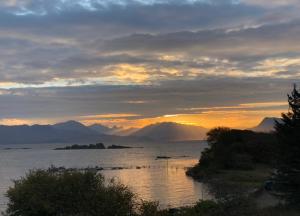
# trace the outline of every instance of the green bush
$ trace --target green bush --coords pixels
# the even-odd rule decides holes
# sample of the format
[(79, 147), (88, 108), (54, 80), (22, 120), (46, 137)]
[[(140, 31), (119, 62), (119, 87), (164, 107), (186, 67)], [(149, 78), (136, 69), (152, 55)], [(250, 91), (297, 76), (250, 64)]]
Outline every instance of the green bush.
[(201, 154), (201, 157), (199, 163), (200, 167), (205, 169), (210, 168), (209, 170), (214, 169), (244, 169), (246, 170), (253, 169), (255, 163), (262, 163), (269, 164), (273, 162), (276, 156), (277, 147), (277, 143), (275, 135), (270, 133), (261, 133), (245, 130), (239, 130), (219, 127), (211, 130), (207, 133), (209, 148), (205, 149)]
[(276, 134), (278, 138), (279, 142), (279, 148), (278, 161), (275, 166), (277, 170), (275, 177), (275, 189), (279, 191), (284, 197), (286, 201), (291, 205), (300, 208), (300, 145), (300, 92), (295, 85), (292, 93), (288, 95), (289, 111), (288, 113), (282, 113), (282, 122), (277, 122), (276, 127)]
[(201, 201), (199, 202), (193, 207), (196, 214), (199, 215), (211, 216), (220, 214), (222, 210), (221, 206), (215, 202), (213, 201), (207, 200), (209, 201)]
[(243, 154), (238, 154), (238, 153), (234, 155), (232, 159), (232, 168), (237, 169), (246, 170), (250, 170), (254, 168), (254, 164), (253, 159), (250, 155), (245, 153)]
[(55, 172), (43, 170), (32, 171), (23, 178), (14, 182), (14, 186), (8, 190), (7, 195), (9, 200), (6, 215), (11, 216), (77, 216), (119, 216), (134, 215), (134, 210), (135, 206), (134, 195), (128, 188), (123, 185), (112, 181), (106, 184), (103, 176), (94, 172), (85, 172), (73, 171)]
[(158, 206), (159, 208), (159, 204), (158, 202), (154, 202), (142, 201), (142, 202), (139, 209), (139, 215), (142, 216), (157, 216), (159, 215), (159, 211)]

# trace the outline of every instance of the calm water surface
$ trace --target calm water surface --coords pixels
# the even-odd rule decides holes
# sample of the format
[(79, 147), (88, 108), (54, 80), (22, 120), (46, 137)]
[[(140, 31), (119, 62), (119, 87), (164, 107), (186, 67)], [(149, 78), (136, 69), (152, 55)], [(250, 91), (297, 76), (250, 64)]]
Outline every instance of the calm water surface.
[[(5, 209), (6, 202), (5, 193), (9, 186), (12, 186), (12, 179), (18, 179), (31, 169), (42, 168), (47, 168), (51, 165), (60, 166), (64, 166), (68, 168), (79, 168), (99, 166), (109, 169), (102, 172), (106, 178), (113, 178), (127, 185), (143, 199), (159, 201), (162, 208), (167, 207), (175, 207), (192, 204), (202, 198), (210, 198), (204, 185), (194, 181), (185, 175), (185, 168), (197, 163), (201, 152), (206, 146), (206, 142), (187, 142), (183, 143), (140, 143), (130, 144), (130, 146), (140, 146), (144, 148), (109, 150), (88, 150), (56, 151), (52, 148), (66, 146), (61, 144), (21, 145), (0, 146), (0, 205), (1, 210)], [(172, 157), (172, 159), (166, 160), (156, 160), (157, 155), (166, 155)], [(20, 148), (21, 147), (28, 147), (32, 149), (17, 149), (5, 150), (6, 147)], [(122, 167), (127, 168), (120, 170), (108, 170), (113, 167)], [(137, 170), (137, 166), (143, 168)]]

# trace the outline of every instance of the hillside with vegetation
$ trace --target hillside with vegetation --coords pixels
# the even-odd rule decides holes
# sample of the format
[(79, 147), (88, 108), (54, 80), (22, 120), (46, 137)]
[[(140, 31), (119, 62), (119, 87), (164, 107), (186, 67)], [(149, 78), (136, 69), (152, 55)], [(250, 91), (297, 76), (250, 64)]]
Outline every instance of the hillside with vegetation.
[(188, 171), (188, 174), (196, 178), (201, 179), (201, 178), (222, 170), (238, 169), (239, 170), (248, 170), (255, 169), (257, 166), (262, 165), (271, 166), (274, 162), (278, 144), (275, 134), (269, 133), (261, 133), (245, 130), (240, 130), (225, 128), (215, 128), (208, 132), (208, 139), (209, 147), (202, 152), (199, 164)]
[[(207, 133), (209, 147), (202, 152), (201, 157), (198, 164), (187, 171), (187, 174), (197, 180), (205, 182), (209, 185), (212, 193), (220, 200), (249, 199), (254, 201), (252, 208), (273, 206), (273, 208), (278, 208), (278, 206), (288, 206), (289, 209), (298, 209), (300, 205), (300, 104), (300, 94), (295, 87), (291, 94), (287, 97), (290, 108), (289, 112), (282, 114), (280, 121), (275, 121), (274, 133), (269, 133), (255, 132), (247, 130), (237, 130), (226, 128), (215, 128)], [(285, 212), (278, 215), (293, 215)]]
[(195, 140), (202, 140), (206, 138), (206, 134), (208, 130), (208, 129), (198, 126), (188, 125), (171, 122), (164, 122), (160, 123), (152, 124), (142, 128), (139, 130), (131, 134), (131, 136), (140, 137), (144, 137), (149, 138), (153, 140), (164, 141), (174, 141)]

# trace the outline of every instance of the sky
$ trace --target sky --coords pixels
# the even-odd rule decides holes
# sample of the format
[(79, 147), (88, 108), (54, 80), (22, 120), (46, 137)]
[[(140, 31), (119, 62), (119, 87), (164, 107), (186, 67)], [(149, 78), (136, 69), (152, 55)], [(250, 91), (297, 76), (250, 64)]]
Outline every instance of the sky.
[(0, 2), (0, 124), (14, 125), (23, 124), (48, 124), (72, 119), (80, 121), (85, 124), (101, 123), (109, 126), (139, 127), (158, 122), (171, 121), (186, 124), (203, 126), (209, 128), (220, 126), (239, 128), (248, 128), (256, 125), (265, 117), (277, 117), (288, 110), (286, 94), (291, 91), (293, 83), (300, 83), (300, 0), (132, 0), (6, 0)]

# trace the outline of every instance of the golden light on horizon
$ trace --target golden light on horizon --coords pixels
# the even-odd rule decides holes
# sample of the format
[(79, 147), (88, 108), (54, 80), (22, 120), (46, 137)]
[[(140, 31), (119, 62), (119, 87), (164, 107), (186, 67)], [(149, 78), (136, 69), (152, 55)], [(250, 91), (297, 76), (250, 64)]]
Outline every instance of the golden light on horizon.
[(240, 111), (210, 111), (204, 112), (200, 114), (175, 114), (167, 115), (151, 118), (128, 119), (124, 118), (106, 119), (91, 119), (81, 121), (85, 124), (89, 124), (98, 123), (111, 126), (120, 125), (126, 128), (140, 128), (152, 124), (164, 122), (174, 122), (188, 125), (201, 126), (207, 128), (211, 128), (223, 126), (224, 127), (236, 128), (245, 129), (257, 126), (265, 117), (280, 117), (281, 113), (287, 111), (284, 110), (258, 111)]
[[(287, 112), (286, 106), (286, 102), (276, 101), (274, 102), (268, 102), (246, 103), (233, 106), (215, 107), (183, 108), (181, 113), (167, 114), (155, 117), (145, 117), (141, 114), (135, 113), (111, 113), (90, 115), (67, 117), (60, 119), (34, 119), (12, 118), (8, 118), (0, 119), (0, 124), (5, 125), (22, 125), (26, 124), (30, 125), (37, 124), (50, 124), (70, 120), (76, 120), (86, 125), (101, 124), (108, 126), (121, 126), (125, 128), (141, 128), (151, 124), (166, 122), (172, 122), (189, 125), (200, 126), (207, 128), (211, 128), (223, 126), (225, 127), (245, 129), (257, 126), (264, 117), (280, 117), (281, 113)], [(187, 113), (190, 111), (198, 113)]]
[[(104, 119), (95, 118), (83, 119), (82, 122), (86, 124), (98, 123), (111, 126), (116, 125), (120, 125), (127, 128), (140, 128), (152, 124), (164, 122), (174, 122), (188, 125), (201, 126), (207, 128), (212, 128), (221, 126), (235, 128), (245, 129), (257, 126), (265, 117), (280, 117), (282, 112), (283, 113), (287, 111), (287, 103), (283, 101), (275, 101), (271, 102), (266, 102), (244, 103), (238, 105), (218, 107), (205, 107), (181, 109), (182, 113), (168, 114), (151, 118), (145, 118), (141, 115), (133, 114), (116, 114), (111, 116), (109, 115)], [(200, 113), (188, 114), (189, 111), (195, 111)], [(135, 118), (129, 118), (131, 117), (137, 117)], [(113, 117), (115, 118), (108, 118)]]

